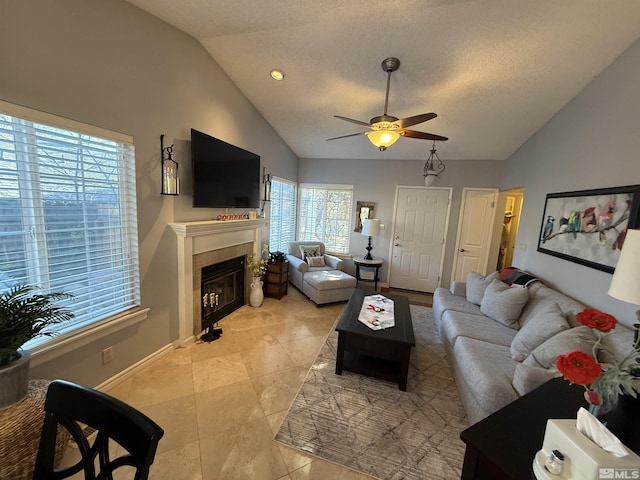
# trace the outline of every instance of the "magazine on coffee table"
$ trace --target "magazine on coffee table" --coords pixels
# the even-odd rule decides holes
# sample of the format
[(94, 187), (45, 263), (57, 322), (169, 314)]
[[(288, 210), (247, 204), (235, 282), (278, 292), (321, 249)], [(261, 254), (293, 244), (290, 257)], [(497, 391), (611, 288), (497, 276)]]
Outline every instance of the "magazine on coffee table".
[(359, 315), (358, 320), (366, 325), (373, 330), (381, 330), (395, 326), (394, 301), (379, 294), (364, 297), (363, 304)]

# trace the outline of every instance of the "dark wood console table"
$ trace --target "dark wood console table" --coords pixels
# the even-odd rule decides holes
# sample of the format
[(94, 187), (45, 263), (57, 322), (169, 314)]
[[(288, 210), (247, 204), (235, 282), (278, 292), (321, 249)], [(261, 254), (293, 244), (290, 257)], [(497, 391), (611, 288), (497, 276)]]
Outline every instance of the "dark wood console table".
[[(574, 419), (580, 406), (587, 406), (584, 396), (584, 387), (572, 385), (560, 377), (550, 381), (463, 431), (460, 436), (466, 445), (462, 479), (513, 480), (535, 479), (532, 469), (533, 458), (543, 443), (547, 419)], [(640, 449), (640, 409), (636, 400), (629, 396), (620, 397), (620, 403), (617, 409), (606, 417), (607, 426), (630, 448), (638, 453)]]

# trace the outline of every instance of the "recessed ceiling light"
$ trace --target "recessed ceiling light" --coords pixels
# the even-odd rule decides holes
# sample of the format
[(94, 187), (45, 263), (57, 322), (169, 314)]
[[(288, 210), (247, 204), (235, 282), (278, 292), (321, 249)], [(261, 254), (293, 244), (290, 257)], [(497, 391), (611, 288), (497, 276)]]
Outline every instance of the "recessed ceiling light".
[(272, 69), (270, 72), (271, 77), (275, 80), (280, 81), (284, 79), (284, 74), (281, 70), (277, 69)]

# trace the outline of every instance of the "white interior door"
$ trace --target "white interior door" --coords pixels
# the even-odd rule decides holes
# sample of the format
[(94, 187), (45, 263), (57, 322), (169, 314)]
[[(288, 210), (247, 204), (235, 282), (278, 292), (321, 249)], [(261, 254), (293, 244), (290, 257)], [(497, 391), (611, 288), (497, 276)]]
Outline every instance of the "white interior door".
[(401, 187), (397, 187), (393, 245), (391, 250), (390, 287), (427, 292), (432, 292), (439, 286), (449, 214), (451, 188)]
[(453, 281), (465, 281), (469, 272), (475, 272), (486, 274), (487, 264), (495, 214), (495, 207), (498, 193), (497, 189), (483, 189), (463, 188), (456, 252), (454, 263)]

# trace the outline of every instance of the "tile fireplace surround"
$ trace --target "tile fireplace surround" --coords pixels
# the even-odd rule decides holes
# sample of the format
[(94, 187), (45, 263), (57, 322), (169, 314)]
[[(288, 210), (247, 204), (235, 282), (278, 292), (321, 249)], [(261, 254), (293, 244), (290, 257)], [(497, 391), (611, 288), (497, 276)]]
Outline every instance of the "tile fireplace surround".
[[(202, 267), (244, 255), (260, 255), (263, 230), (266, 226), (266, 219), (219, 221), (200, 221), (168, 224), (177, 235), (179, 322), (179, 346), (185, 346), (194, 341), (196, 335), (201, 332), (200, 288)], [(249, 283), (251, 279), (245, 276), (245, 290), (248, 296)]]

